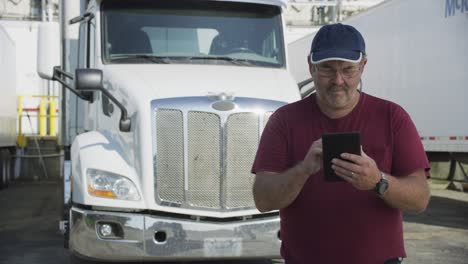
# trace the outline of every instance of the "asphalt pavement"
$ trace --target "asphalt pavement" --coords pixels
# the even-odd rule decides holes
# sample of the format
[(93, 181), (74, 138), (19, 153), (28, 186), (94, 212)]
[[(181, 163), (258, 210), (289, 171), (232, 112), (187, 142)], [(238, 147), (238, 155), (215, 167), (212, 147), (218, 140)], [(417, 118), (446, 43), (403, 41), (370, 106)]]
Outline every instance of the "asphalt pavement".
[[(57, 203), (60, 199), (56, 182), (39, 181), (35, 182), (13, 182), (8, 189), (0, 190), (0, 264), (65, 264), (70, 263), (68, 251), (63, 248), (63, 240), (58, 228), (59, 208)], [(433, 263), (456, 264), (468, 264), (468, 193), (446, 190), (443, 184), (433, 185), (431, 202), (427, 210), (422, 214), (404, 214), (404, 221), (405, 243), (408, 255), (405, 264)], [(242, 261), (204, 262), (208, 263), (229, 263), (233, 264), (270, 263), (282, 263), (281, 259), (268, 261)]]

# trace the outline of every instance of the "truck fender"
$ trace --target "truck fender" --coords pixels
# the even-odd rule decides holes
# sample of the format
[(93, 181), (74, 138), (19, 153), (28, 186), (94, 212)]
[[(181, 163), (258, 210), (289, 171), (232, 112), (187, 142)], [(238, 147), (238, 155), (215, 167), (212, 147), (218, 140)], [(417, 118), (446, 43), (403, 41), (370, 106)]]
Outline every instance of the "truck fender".
[[(81, 134), (76, 137), (71, 147), (71, 166), (72, 188), (72, 202), (75, 204), (107, 206), (115, 206), (115, 199), (102, 198), (91, 196), (87, 190), (87, 170), (92, 169), (99, 170), (116, 174), (126, 177), (132, 181), (136, 186), (141, 197), (140, 181), (135, 169), (133, 160), (129, 154), (132, 148), (128, 147), (124, 148), (124, 142), (122, 137), (117, 133), (113, 133), (106, 131), (92, 131)], [(124, 205), (128, 201), (123, 201), (118, 203)]]

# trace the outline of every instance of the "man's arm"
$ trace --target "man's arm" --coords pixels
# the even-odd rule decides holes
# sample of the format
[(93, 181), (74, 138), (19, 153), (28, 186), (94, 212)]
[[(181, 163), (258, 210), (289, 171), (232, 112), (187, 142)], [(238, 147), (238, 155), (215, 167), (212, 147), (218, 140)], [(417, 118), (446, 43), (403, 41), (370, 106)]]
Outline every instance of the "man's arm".
[(392, 207), (401, 209), (401, 210), (419, 213), (423, 212), (427, 208), (430, 197), (430, 190), (424, 170), (419, 170), (404, 177), (396, 177), (386, 174), (389, 184), (389, 188), (382, 198)]
[(322, 140), (320, 139), (312, 144), (308, 151), (304, 160), (287, 170), (281, 173), (265, 172), (257, 172), (255, 178), (253, 189), (254, 198), (257, 209), (262, 212), (281, 209), (290, 205), (296, 198), (302, 189), (309, 176), (320, 170), (322, 163)]
[(255, 204), (258, 210), (262, 212), (281, 209), (286, 207), (293, 202), (302, 189), (304, 184), (308, 178), (308, 176), (302, 169), (300, 164), (295, 166), (282, 173), (264, 172), (260, 172), (256, 174), (253, 189)]

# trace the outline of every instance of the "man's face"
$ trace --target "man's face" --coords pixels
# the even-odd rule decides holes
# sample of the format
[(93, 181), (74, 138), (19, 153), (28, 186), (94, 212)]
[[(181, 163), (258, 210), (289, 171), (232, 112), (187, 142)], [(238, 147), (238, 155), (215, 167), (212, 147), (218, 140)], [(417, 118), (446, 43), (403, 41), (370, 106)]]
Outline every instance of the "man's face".
[(365, 57), (360, 63), (356, 63), (334, 60), (312, 65), (309, 61), (309, 68), (313, 78), (318, 98), (320, 101), (322, 106), (326, 107), (330, 110), (340, 110), (354, 104), (358, 94), (357, 90), (364, 67), (367, 61)]

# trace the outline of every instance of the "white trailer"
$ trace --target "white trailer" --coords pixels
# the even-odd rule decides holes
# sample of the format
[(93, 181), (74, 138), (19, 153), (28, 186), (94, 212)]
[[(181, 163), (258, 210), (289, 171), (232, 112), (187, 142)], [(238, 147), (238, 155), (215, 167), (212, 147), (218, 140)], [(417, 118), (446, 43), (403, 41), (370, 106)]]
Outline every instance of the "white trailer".
[[(362, 34), (366, 41), (366, 48), (368, 55), (368, 62), (362, 80), (362, 88), (364, 92), (393, 101), (403, 106), (409, 113), (414, 121), (419, 132), (424, 146), (430, 160), (434, 161), (449, 160), (468, 161), (468, 124), (466, 120), (468, 113), (467, 99), (468, 95), (467, 79), (468, 73), (468, 1), (446, 0), (390, 0), (383, 3), (343, 22), (355, 26)], [(299, 83), (310, 78), (306, 60), (315, 33), (289, 44), (290, 61), (292, 73)]]
[(10, 37), (4, 28), (0, 24), (0, 85), (1, 97), (2, 99), (0, 105), (0, 189), (7, 187), (9, 182), (12, 178), (12, 170), (11, 153), (14, 153), (14, 149), (16, 145), (16, 124), (17, 120), (16, 101), (16, 76), (15, 72), (16, 68), (16, 59), (15, 55), (16, 51), (15, 43)]
[(65, 220), (63, 224), (67, 242), (74, 256), (98, 260), (138, 261), (147, 260), (167, 261), (171, 260), (272, 258), (279, 257), (279, 212), (262, 214), (255, 208), (252, 192), (253, 176), (250, 171), (262, 130), (272, 112), (280, 106), (301, 99), (296, 83), (288, 71), (283, 14), (287, 2), (281, 0), (175, 1), (93, 0), (88, 2), (62, 0), (61, 17), (62, 53), (56, 48), (47, 50), (58, 31), (51, 22), (42, 26), (39, 39), (39, 73), (42, 77), (58, 81), (68, 88), (62, 94), (62, 122), (60, 135), (65, 149), (69, 154), (64, 162), (66, 183), (71, 173), (72, 191), (69, 197), (65, 184)]

